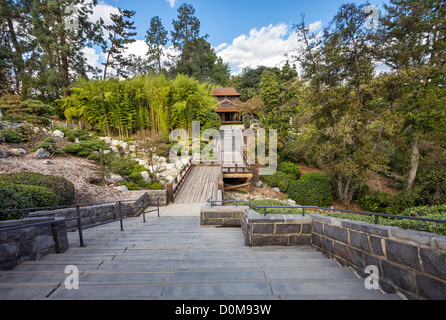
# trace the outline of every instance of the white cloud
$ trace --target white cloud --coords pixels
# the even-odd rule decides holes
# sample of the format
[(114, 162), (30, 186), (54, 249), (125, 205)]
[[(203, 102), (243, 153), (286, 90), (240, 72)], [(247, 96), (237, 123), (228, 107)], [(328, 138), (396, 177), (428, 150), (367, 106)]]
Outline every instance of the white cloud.
[(170, 5), (172, 8), (175, 6), (176, 0), (166, 0)]
[(101, 17), (106, 25), (110, 25), (113, 23), (110, 17), (110, 14), (119, 14), (119, 9), (110, 5), (106, 4), (102, 1), (101, 1), (94, 7), (93, 12), (90, 16), (90, 20), (94, 22), (99, 20)]
[[(276, 67), (282, 67), (287, 60), (286, 54), (291, 54), (297, 51), (299, 44), (298, 34), (287, 25), (283, 23), (277, 25), (270, 25), (267, 27), (263, 27), (259, 30), (255, 29), (251, 30), (248, 35), (243, 34), (233, 40), (230, 45), (222, 44), (216, 47), (217, 55), (221, 57), (225, 62), (229, 64), (231, 69), (237, 73), (244, 68), (255, 68), (259, 66)], [(321, 28), (322, 23), (318, 21), (309, 26), (312, 31), (316, 31)]]

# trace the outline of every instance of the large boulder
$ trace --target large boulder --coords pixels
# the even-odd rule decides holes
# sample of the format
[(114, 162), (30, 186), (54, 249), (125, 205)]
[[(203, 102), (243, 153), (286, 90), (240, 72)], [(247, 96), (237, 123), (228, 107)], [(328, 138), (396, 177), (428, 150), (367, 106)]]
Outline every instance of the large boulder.
[(51, 156), (50, 152), (46, 151), (45, 149), (41, 148), (42, 149), (38, 149), (35, 155), (35, 158), (40, 159), (46, 159), (51, 157)]
[(0, 149), (0, 158), (4, 158), (7, 157), (7, 153), (3, 150)]
[(10, 152), (13, 154), (18, 155), (22, 155), (26, 154), (26, 151), (24, 149), (20, 148), (14, 148), (9, 150), (11, 151)]
[(59, 130), (55, 130), (54, 132), (53, 130), (53, 135), (57, 137), (64, 137), (65, 135), (63, 132)]

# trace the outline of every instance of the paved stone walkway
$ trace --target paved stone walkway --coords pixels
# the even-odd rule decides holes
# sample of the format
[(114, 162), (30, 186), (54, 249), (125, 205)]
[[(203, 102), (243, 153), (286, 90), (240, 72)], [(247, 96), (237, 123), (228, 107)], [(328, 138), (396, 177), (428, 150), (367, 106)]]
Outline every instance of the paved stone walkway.
[[(78, 233), (69, 234), (70, 249), (63, 254), (46, 256), (37, 261), (25, 262), (11, 271), (0, 271), (0, 299), (104, 299), (213, 300), (322, 299), (400, 299), (395, 295), (385, 295), (377, 290), (366, 290), (363, 279), (357, 278), (350, 270), (340, 267), (332, 260), (326, 259), (310, 247), (264, 247), (252, 248), (244, 246), (243, 234), (240, 228), (231, 229), (200, 227), (199, 218), (199, 205), (178, 205), (162, 208), (160, 219), (154, 216), (147, 217), (147, 223), (142, 223), (142, 217), (124, 220), (124, 232), (119, 231), (119, 222), (83, 231), (86, 248), (79, 248)], [(70, 264), (79, 269), (79, 289), (68, 289), (64, 284), (68, 274), (64, 270)]]

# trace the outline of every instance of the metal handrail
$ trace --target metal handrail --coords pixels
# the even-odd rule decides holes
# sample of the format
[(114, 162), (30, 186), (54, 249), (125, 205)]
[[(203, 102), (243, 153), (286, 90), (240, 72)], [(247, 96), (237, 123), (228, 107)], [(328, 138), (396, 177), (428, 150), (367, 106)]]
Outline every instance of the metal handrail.
[(305, 209), (309, 209), (326, 210), (335, 212), (339, 212), (352, 213), (373, 216), (374, 218), (374, 222), (377, 226), (379, 223), (379, 217), (402, 219), (413, 220), (446, 224), (446, 220), (417, 217), (405, 216), (387, 214), (379, 213), (365, 212), (352, 210), (348, 210), (332, 208), (325, 208), (314, 206), (264, 206), (253, 204), (249, 202), (242, 200), (210, 200), (206, 201), (210, 204), (212, 208), (215, 203), (235, 203), (238, 207), (238, 203), (242, 203), (246, 204), (250, 207), (255, 207), (260, 209), (264, 209), (264, 215), (267, 216), (267, 209), (302, 209), (302, 215), (305, 216)]
[[(11, 227), (5, 228), (0, 228), (0, 233), (5, 232), (45, 225), (49, 225), (57, 223), (61, 223), (69, 221), (77, 220), (77, 224), (78, 230), (79, 235), (80, 247), (86, 247), (83, 238), (83, 230), (84, 230), (115, 222), (120, 220), (120, 228), (122, 233), (124, 231), (123, 222), (124, 218), (122, 212), (137, 209), (143, 209), (142, 216), (143, 214), (143, 222), (146, 223), (145, 214), (156, 211), (158, 212), (158, 217), (160, 217), (160, 213), (159, 209), (160, 205), (160, 198), (157, 198), (157, 209), (152, 210), (148, 211), (145, 210), (145, 199), (142, 200), (142, 205), (138, 206), (134, 206), (126, 208), (122, 208), (122, 203), (135, 202), (135, 200), (130, 200), (114, 202), (108, 202), (92, 204), (73, 205), (63, 206), (50, 207), (34, 208), (23, 209), (5, 210), (0, 211), (0, 213), (11, 212), (16, 212), (34, 210), (38, 211), (51, 209), (56, 210), (63, 208), (69, 208), (76, 207), (77, 217), (69, 218), (59, 218), (55, 220), (40, 222), (25, 224), (18, 226)], [(103, 205), (105, 204), (113, 204), (118, 205), (118, 210), (119, 216), (118, 218), (87, 226), (83, 227), (82, 226), (81, 207)], [(18, 219), (19, 221), (24, 219)]]

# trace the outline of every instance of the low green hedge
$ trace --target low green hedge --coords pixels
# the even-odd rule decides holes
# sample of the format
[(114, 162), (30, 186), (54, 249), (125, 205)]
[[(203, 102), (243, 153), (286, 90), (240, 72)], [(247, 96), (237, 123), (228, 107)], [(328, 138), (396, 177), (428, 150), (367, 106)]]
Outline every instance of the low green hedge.
[[(57, 206), (59, 198), (55, 193), (47, 188), (37, 186), (27, 185), (13, 184), (2, 181), (0, 181), (0, 210), (11, 210), (33, 208), (48, 207)], [(0, 220), (5, 220), (18, 219), (26, 216), (27, 212), (25, 211), (21, 211), (10, 214), (0, 213)]]
[[(249, 203), (259, 206), (291, 206), (287, 203), (276, 200), (270, 199), (262, 199), (260, 200), (250, 200)], [(300, 209), (295, 208), (285, 209), (277, 208), (273, 208), (271, 209), (267, 209), (267, 214), (302, 214), (302, 210)], [(251, 208), (259, 213), (264, 214), (264, 209), (262, 208), (257, 208), (253, 206)]]
[(333, 202), (332, 192), (330, 184), (326, 176), (319, 173), (307, 173), (299, 180), (291, 182), (287, 191), (287, 193), (292, 200), (296, 201), (297, 204), (304, 206), (312, 206), (325, 207), (330, 206)]
[(18, 172), (16, 173), (10, 173), (0, 174), (0, 182), (12, 184), (29, 185), (42, 187), (47, 188), (55, 193), (58, 197), (58, 205), (69, 205), (73, 204), (75, 197), (75, 189), (73, 183), (64, 178), (60, 177), (29, 172)]
[(278, 164), (278, 171), (279, 171), (292, 175), (295, 179), (299, 179), (300, 177), (300, 170), (299, 166), (291, 162), (285, 161)]
[(276, 188), (277, 186), (281, 192), (285, 192), (287, 191), (290, 184), (290, 183), (296, 179), (294, 175), (288, 174), (284, 172), (278, 171), (272, 175), (265, 175), (260, 177), (261, 181), (265, 183), (267, 185), (272, 188)]

